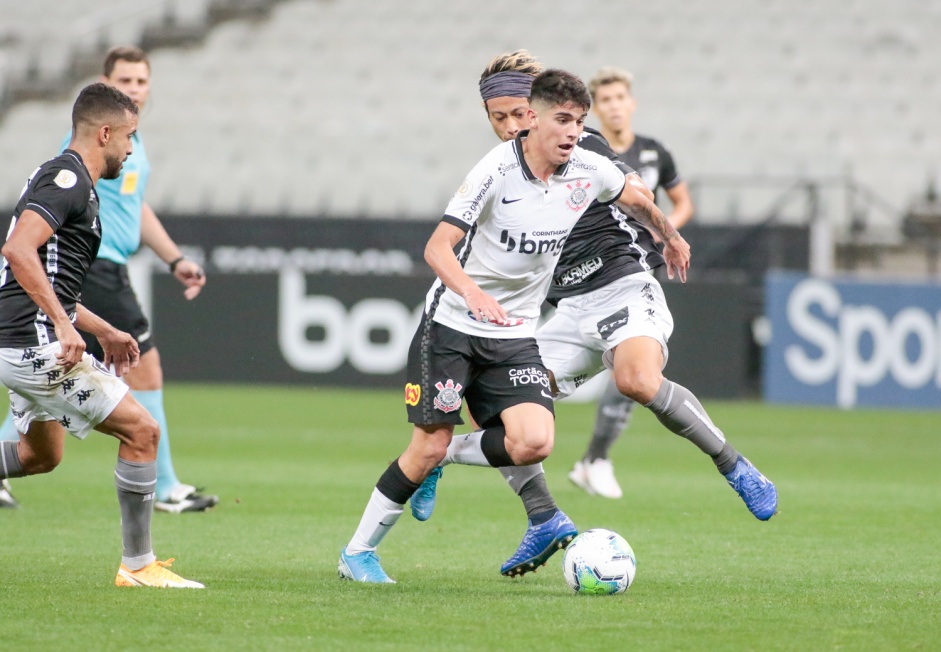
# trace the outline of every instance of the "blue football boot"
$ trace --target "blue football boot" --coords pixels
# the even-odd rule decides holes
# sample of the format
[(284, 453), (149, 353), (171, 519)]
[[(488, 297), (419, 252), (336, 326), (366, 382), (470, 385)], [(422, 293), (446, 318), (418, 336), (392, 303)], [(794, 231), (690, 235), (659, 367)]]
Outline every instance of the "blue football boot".
[(338, 573), (341, 578), (366, 583), (396, 583), (385, 572), (380, 565), (378, 556), (373, 550), (355, 554), (347, 554), (345, 546), (341, 553), (338, 564)]
[(443, 467), (440, 466), (435, 468), (427, 478), (422, 483), (412, 496), (409, 502), (410, 506), (410, 510), (414, 518), (420, 521), (427, 521), (431, 516), (435, 507), (436, 501), (436, 490), (438, 481), (443, 474)]
[(578, 532), (573, 522), (559, 509), (551, 519), (539, 525), (534, 525), (529, 520), (529, 526), (518, 548), (512, 557), (501, 566), (501, 575), (513, 577), (532, 571), (545, 564), (556, 551), (563, 549), (574, 539)]
[(759, 520), (766, 521), (776, 513), (778, 500), (775, 485), (758, 471), (751, 462), (744, 457), (739, 455), (734, 469), (724, 476), (730, 485), (739, 495), (745, 503), (750, 512)]

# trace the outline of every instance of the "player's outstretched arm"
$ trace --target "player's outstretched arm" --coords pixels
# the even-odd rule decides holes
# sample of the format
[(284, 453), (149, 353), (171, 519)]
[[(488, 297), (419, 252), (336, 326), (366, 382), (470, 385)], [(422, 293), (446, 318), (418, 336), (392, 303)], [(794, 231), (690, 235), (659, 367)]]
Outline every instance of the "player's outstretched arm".
[(55, 332), (61, 349), (56, 357), (67, 371), (80, 361), (85, 348), (84, 341), (75, 329), (47, 277), (38, 253), (39, 248), (45, 245), (54, 232), (47, 222), (36, 212), (28, 209), (22, 212), (2, 249), (2, 255), (7, 261), (18, 283), (54, 325)]
[(667, 264), (668, 278), (674, 278), (674, 274), (678, 275), (682, 282), (686, 283), (686, 275), (690, 262), (690, 248), (688, 244), (660, 210), (648, 197), (628, 181), (618, 201), (627, 208), (634, 217), (651, 228), (664, 244), (664, 250), (663, 254)]
[(104, 355), (104, 364), (109, 367), (113, 366), (117, 375), (122, 376), (138, 365), (140, 355), (137, 341), (128, 333), (118, 330), (79, 303), (76, 308), (76, 327), (95, 336), (101, 345)]
[(141, 219), (141, 242), (153, 250), (161, 260), (169, 265), (171, 273), (185, 286), (184, 295), (187, 300), (191, 300), (197, 296), (206, 282), (205, 274), (200, 265), (185, 258), (180, 250), (163, 227), (152, 208), (146, 203), (142, 206)]
[(495, 299), (481, 290), (473, 280), (464, 271), (454, 252), (454, 247), (464, 236), (464, 231), (451, 224), (440, 222), (425, 247), (425, 260), (445, 286), (461, 296), (474, 316), (481, 321), (489, 320), (499, 324), (507, 319), (506, 311)]
[(655, 195), (647, 186), (636, 172), (626, 175), (626, 182), (632, 186), (652, 202), (655, 202)]
[(618, 203), (628, 210), (631, 215), (653, 230), (655, 234), (664, 241), (668, 240), (679, 235), (677, 231), (662, 212), (649, 197), (650, 191), (646, 187), (640, 188), (631, 179), (636, 175), (628, 175), (623, 191), (618, 199)]

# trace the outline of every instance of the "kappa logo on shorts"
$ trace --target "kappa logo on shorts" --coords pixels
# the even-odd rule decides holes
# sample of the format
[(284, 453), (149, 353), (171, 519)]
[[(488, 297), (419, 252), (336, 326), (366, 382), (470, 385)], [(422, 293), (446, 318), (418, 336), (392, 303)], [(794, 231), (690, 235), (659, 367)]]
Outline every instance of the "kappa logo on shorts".
[(460, 409), (462, 402), (462, 398), (460, 394), (462, 387), (458, 382), (456, 385), (452, 379), (448, 379), (446, 383), (436, 382), (435, 387), (440, 391), (434, 400), (434, 406), (443, 412), (449, 413)]
[(75, 394), (79, 405), (81, 405), (92, 396), (92, 393), (96, 390), (93, 389), (81, 390)]
[(599, 335), (607, 339), (617, 330), (628, 323), (629, 317), (629, 311), (628, 306), (614, 313), (603, 320), (599, 321), (597, 325)]
[(405, 404), (411, 406), (416, 406), (420, 400), (421, 394), (421, 389), (420, 385), (407, 383), (405, 387)]

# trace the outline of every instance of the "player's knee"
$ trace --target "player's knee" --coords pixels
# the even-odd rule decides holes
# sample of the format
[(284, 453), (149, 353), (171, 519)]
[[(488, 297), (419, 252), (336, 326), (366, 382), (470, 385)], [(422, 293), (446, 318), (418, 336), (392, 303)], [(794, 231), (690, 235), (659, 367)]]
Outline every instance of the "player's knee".
[(640, 367), (633, 367), (616, 373), (615, 382), (620, 393), (634, 400), (643, 404), (649, 403), (655, 395), (663, 379), (659, 370)]
[(448, 448), (448, 441), (441, 439), (435, 439), (428, 442), (422, 452), (427, 464), (432, 468), (440, 464), (446, 455)]
[(53, 471), (60, 464), (62, 457), (62, 452), (54, 450), (35, 452), (21, 462), (24, 471), (29, 475), (35, 475), (48, 473)]
[(527, 465), (540, 463), (548, 457), (552, 451), (552, 444), (550, 443), (531, 449), (528, 456), (523, 462), (523, 464)]
[(156, 450), (161, 434), (159, 426), (155, 419), (149, 416), (144, 420), (144, 424), (142, 425), (143, 435), (148, 446)]
[(445, 457), (451, 439), (450, 430), (446, 429), (438, 431), (420, 429), (416, 429), (413, 438), (403, 456), (416, 465), (429, 471), (439, 464)]
[(130, 444), (135, 448), (148, 457), (152, 454), (155, 454), (159, 442), (160, 432), (159, 426), (155, 419), (147, 413), (145, 411), (132, 431), (130, 439)]
[(546, 459), (552, 451), (554, 444), (554, 429), (550, 426), (531, 426), (525, 429), (517, 439), (517, 444), (510, 453), (515, 463), (525, 465), (539, 463)]

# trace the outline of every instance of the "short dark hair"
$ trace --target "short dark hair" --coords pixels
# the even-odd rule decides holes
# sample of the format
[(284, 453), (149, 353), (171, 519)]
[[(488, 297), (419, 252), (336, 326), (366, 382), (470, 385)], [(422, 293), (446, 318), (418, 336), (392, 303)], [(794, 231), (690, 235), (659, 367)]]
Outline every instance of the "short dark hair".
[(138, 112), (137, 106), (128, 96), (114, 88), (102, 82), (97, 82), (84, 87), (73, 105), (72, 114), (72, 128), (74, 133), (79, 124), (99, 125), (113, 119), (123, 119), (125, 111), (137, 116)]
[(533, 82), (530, 98), (530, 104), (541, 103), (551, 106), (559, 106), (571, 103), (581, 107), (586, 111), (591, 108), (591, 98), (583, 82), (575, 75), (561, 69), (548, 69), (536, 76)]
[(110, 49), (106, 55), (103, 67), (103, 73), (105, 77), (110, 77), (118, 61), (126, 61), (134, 63), (143, 62), (150, 68), (149, 60), (147, 55), (141, 48), (134, 46), (117, 46)]

